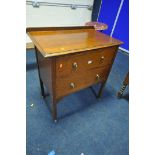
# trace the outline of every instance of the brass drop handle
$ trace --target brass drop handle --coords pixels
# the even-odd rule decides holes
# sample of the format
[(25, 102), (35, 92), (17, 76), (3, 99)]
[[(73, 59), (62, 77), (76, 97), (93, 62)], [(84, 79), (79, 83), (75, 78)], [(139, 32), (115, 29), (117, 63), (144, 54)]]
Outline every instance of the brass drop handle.
[(104, 61), (104, 57), (103, 55), (100, 59), (101, 63), (102, 62)]
[(75, 84), (74, 83), (70, 83), (70, 87), (73, 88), (75, 88)]
[(75, 61), (72, 66), (73, 69), (76, 70), (77, 70), (78, 65)]
[(96, 80), (99, 81), (100, 77), (98, 73), (96, 76)]

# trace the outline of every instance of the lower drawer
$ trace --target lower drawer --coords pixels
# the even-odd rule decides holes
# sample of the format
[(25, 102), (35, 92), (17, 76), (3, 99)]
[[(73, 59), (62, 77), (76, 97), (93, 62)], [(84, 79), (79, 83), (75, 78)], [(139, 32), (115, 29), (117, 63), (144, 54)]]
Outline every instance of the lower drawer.
[(103, 82), (106, 81), (107, 78), (110, 70), (110, 66), (105, 67), (107, 68), (98, 68), (90, 70), (86, 72), (82, 72), (84, 73), (80, 75), (79, 74), (75, 74), (64, 78), (57, 78), (56, 81), (56, 96), (58, 97), (62, 97), (71, 93), (87, 87), (99, 82)]

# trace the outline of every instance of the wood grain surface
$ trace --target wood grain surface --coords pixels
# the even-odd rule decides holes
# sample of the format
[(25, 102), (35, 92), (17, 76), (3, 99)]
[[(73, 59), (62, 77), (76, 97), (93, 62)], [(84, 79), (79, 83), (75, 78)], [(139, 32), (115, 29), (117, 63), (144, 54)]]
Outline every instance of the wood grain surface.
[(50, 29), (42, 29), (44, 30), (39, 29), (34, 31), (30, 31), (30, 30), (27, 32), (31, 39), (35, 45), (43, 55), (45, 57), (57, 56), (72, 53), (94, 49), (118, 45), (122, 44), (122, 42), (97, 31), (92, 27), (84, 26), (83, 28), (79, 29), (69, 29), (68, 27), (63, 29), (54, 29), (53, 31), (52, 27), (50, 31)]

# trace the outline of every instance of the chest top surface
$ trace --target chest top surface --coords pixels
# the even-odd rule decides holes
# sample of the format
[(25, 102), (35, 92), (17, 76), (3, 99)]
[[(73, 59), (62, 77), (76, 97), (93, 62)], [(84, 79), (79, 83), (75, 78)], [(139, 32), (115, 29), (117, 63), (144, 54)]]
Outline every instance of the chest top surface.
[(79, 52), (83, 52), (88, 50), (100, 48), (104, 47), (108, 47), (122, 44), (122, 42), (107, 35), (97, 31), (92, 27), (88, 27), (84, 26), (86, 27), (76, 27), (68, 28), (70, 27), (62, 28), (28, 28), (27, 31), (28, 34), (35, 46), (37, 47), (44, 57), (49, 57), (62, 55)]

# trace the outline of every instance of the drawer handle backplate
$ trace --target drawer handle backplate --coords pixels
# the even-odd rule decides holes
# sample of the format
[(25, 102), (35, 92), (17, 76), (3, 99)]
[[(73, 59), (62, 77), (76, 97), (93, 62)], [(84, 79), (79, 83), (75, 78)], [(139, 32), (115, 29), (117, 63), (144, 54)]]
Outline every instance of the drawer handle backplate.
[(75, 61), (72, 66), (73, 69), (76, 70), (77, 70), (78, 65)]
[(100, 59), (100, 62), (103, 62), (105, 58), (104, 57), (103, 55)]
[(75, 84), (74, 83), (70, 83), (70, 87), (73, 88), (75, 88)]
[(100, 77), (98, 73), (96, 76), (96, 80), (99, 81)]
[(89, 59), (88, 64), (92, 64), (93, 62), (94, 61), (90, 60)]

